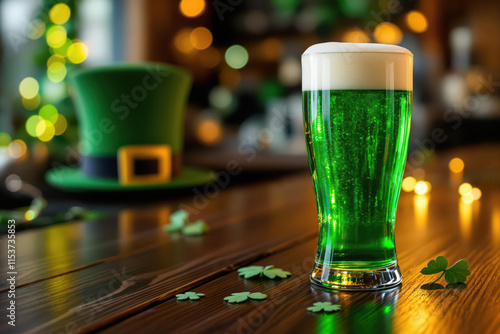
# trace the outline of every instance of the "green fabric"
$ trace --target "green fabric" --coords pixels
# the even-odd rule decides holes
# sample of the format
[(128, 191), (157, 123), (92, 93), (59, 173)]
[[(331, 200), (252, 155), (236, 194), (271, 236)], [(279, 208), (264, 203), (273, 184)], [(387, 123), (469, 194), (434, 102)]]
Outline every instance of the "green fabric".
[(86, 155), (107, 156), (116, 156), (118, 148), (125, 145), (143, 145), (166, 144), (170, 145), (173, 153), (181, 152), (182, 148), (185, 106), (192, 80), (188, 71), (178, 67), (156, 63), (136, 63), (134, 64), (115, 64), (84, 69), (71, 74), (70, 81), (74, 95), (79, 122), (80, 148), (81, 153)]
[(182, 175), (173, 179), (168, 183), (160, 183), (145, 185), (131, 185), (125, 186), (121, 185), (117, 179), (103, 178), (89, 178), (82, 175), (79, 169), (70, 167), (60, 167), (48, 171), (46, 175), (47, 182), (55, 187), (70, 191), (113, 190), (125, 190), (164, 189), (169, 189), (193, 187), (205, 184), (216, 180), (216, 174), (210, 171), (194, 168), (184, 167)]

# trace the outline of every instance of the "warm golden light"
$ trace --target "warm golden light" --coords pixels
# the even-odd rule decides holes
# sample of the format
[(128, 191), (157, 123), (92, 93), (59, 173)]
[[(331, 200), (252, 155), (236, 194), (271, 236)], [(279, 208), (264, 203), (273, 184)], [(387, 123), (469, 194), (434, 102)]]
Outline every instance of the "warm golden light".
[(28, 110), (32, 110), (36, 109), (39, 105), (41, 100), (40, 97), (41, 96), (37, 94), (34, 98), (28, 99), (22, 97), (22, 103), (25, 109), (26, 108)]
[(30, 209), (25, 212), (25, 219), (28, 221), (30, 221), (34, 219), (37, 215), (35, 211)]
[(46, 37), (47, 43), (50, 47), (57, 48), (63, 46), (66, 41), (67, 37), (67, 32), (65, 28), (61, 26), (55, 25), (56, 26), (51, 26), (47, 31)]
[(354, 43), (368, 43), (370, 42), (370, 38), (367, 33), (358, 28), (353, 29), (349, 30), (343, 35), (342, 40), (343, 42)]
[(196, 17), (200, 15), (204, 12), (206, 5), (205, 0), (182, 0), (179, 5), (180, 12), (185, 16), (191, 18)]
[(419, 181), (415, 184), (414, 191), (417, 195), (424, 195), (428, 193), (431, 189), (431, 185), (429, 182), (425, 181)]
[(467, 239), (470, 235), (472, 226), (473, 214), (473, 204), (472, 206), (473, 198), (464, 195), (459, 202), (459, 215), (460, 227), (462, 235)]
[(16, 139), (9, 144), (8, 149), (9, 154), (12, 158), (17, 159), (23, 158), (27, 152), (27, 147), (24, 141), (17, 139)]
[(474, 200), (474, 198), (471, 192), (464, 194), (461, 198), (462, 202), (466, 203), (467, 204), (471, 204)]
[(67, 51), (67, 55), (68, 59), (71, 63), (78, 64), (79, 64), (86, 60), (86, 59), (88, 55), (88, 49), (86, 45), (84, 43), (80, 42), (75, 42), (68, 47)]
[(455, 173), (459, 173), (463, 171), (464, 167), (464, 163), (462, 159), (458, 158), (453, 158), (449, 163), (449, 168), (451, 172)]
[(389, 22), (382, 22), (375, 28), (374, 33), (374, 37), (377, 42), (387, 44), (399, 44), (403, 38), (403, 34), (400, 28), (394, 24)]
[(64, 3), (60, 3), (55, 5), (54, 5), (49, 12), (49, 16), (50, 20), (56, 24), (63, 24), (68, 21), (71, 15), (71, 11), (69, 7), (65, 4)]
[(220, 58), (221, 58), (219, 51), (213, 47), (209, 47), (209, 48), (199, 53), (199, 61), (202, 66), (209, 69), (216, 67), (220, 62)]
[(428, 22), (426, 18), (423, 13), (420, 12), (415, 10), (411, 10), (413, 11), (408, 12), (406, 16), (406, 23), (409, 29), (416, 33), (422, 33), (426, 31), (428, 27)]
[(271, 37), (264, 40), (259, 46), (259, 55), (263, 58), (268, 61), (276, 61), (280, 59), (283, 53), (283, 42), (279, 39), (275, 37)]
[(239, 84), (241, 80), (241, 75), (240, 71), (228, 67), (224, 67), (221, 71), (219, 75), (219, 81), (222, 87), (223, 86), (231, 89), (235, 89)]
[(53, 54), (55, 55), (50, 56), (48, 60), (47, 61), (47, 67), (49, 67), (53, 64), (56, 63), (60, 63), (65, 64), (65, 58), (62, 56), (57, 54)]
[(407, 192), (411, 192), (414, 191), (415, 187), (415, 186), (417, 182), (415, 178), (410, 176), (403, 179), (402, 183), (402, 187), (403, 191)]
[(476, 187), (472, 188), (472, 189), (470, 193), (472, 196), (474, 200), (479, 200), (481, 198), (482, 194), (481, 190), (479, 188)]
[(196, 133), (199, 140), (203, 143), (208, 145), (212, 145), (216, 144), (221, 141), (222, 135), (222, 130), (218, 121), (207, 119), (202, 121), (198, 124)]
[(458, 189), (459, 194), (463, 196), (471, 192), (472, 191), (472, 187), (471, 184), (467, 183), (464, 183), (460, 185)]
[(19, 91), (22, 97), (26, 99), (31, 99), (36, 97), (39, 91), (39, 85), (36, 79), (35, 79), (31, 77), (26, 77), (28, 78), (23, 79), (20, 84), (19, 87)]
[(414, 212), (416, 224), (417, 226), (422, 228), (426, 226), (427, 220), (428, 211), (429, 197), (425, 195), (416, 195), (418, 196), (414, 196)]
[(212, 44), (213, 38), (212, 34), (209, 29), (208, 29), (204, 27), (198, 27), (193, 30), (190, 35), (190, 41), (191, 43), (196, 49), (201, 50), (207, 49)]
[(192, 51), (194, 47), (193, 46), (191, 42), (190, 36), (193, 29), (185, 28), (177, 32), (174, 39), (174, 44), (177, 49), (181, 52), (184, 53), (188, 53)]

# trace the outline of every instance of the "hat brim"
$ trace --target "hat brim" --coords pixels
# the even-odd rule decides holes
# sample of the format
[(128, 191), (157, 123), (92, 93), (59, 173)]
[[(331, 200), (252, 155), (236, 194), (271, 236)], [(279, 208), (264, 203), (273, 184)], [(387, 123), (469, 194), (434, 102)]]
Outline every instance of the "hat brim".
[(104, 178), (91, 178), (82, 174), (79, 168), (71, 167), (58, 167), (47, 172), (45, 177), (47, 182), (53, 186), (68, 191), (80, 192), (91, 191), (123, 191), (138, 190), (161, 189), (180, 189), (199, 186), (215, 181), (217, 175), (212, 171), (196, 168), (188, 167), (184, 167), (182, 175), (178, 176), (167, 183), (143, 184), (135, 185), (121, 185), (118, 179)]

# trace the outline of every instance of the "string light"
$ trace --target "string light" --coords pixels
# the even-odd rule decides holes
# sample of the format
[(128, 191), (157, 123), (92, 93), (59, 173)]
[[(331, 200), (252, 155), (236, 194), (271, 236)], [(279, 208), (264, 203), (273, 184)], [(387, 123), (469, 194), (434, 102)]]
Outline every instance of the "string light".
[(69, 19), (71, 15), (71, 11), (69, 7), (67, 5), (63, 3), (59, 3), (59, 4), (54, 5), (49, 12), (49, 17), (52, 22), (56, 24), (62, 24), (66, 23)]
[(70, 62), (75, 64), (79, 64), (86, 60), (86, 59), (88, 55), (88, 49), (86, 45), (84, 43), (80, 42), (75, 42), (70, 45), (67, 50), (67, 55), (68, 59)]
[(204, 12), (206, 5), (205, 0), (182, 0), (179, 5), (180, 12), (185, 16), (191, 18), (192, 18), (196, 17), (200, 15)]
[(464, 163), (462, 159), (458, 158), (453, 158), (449, 163), (449, 168), (451, 172), (455, 173), (459, 173), (463, 171), (464, 167)]
[(26, 77), (28, 78), (23, 79), (20, 84), (19, 87), (19, 91), (22, 97), (29, 99), (35, 98), (39, 91), (39, 85), (36, 79), (35, 79), (31, 77)]
[(422, 33), (426, 31), (428, 27), (428, 22), (426, 18), (423, 13), (420, 12), (415, 10), (411, 10), (413, 11), (408, 12), (406, 16), (406, 23), (409, 29), (416, 33)]
[(247, 63), (249, 58), (247, 50), (242, 46), (240, 45), (232, 45), (226, 50), (225, 57), (226, 63), (231, 67), (235, 69), (240, 69), (244, 67)]
[(374, 37), (377, 42), (387, 44), (399, 44), (402, 40), (403, 34), (400, 28), (394, 24), (389, 22), (383, 22), (376, 26), (374, 33)]

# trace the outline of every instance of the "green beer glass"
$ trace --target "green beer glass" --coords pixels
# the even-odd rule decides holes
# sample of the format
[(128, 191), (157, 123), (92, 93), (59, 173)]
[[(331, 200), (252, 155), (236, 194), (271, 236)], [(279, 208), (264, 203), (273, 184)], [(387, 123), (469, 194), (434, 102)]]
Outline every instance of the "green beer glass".
[(316, 198), (319, 228), (318, 245), (315, 264), (311, 276), (312, 283), (328, 288), (344, 290), (375, 290), (393, 287), (401, 283), (402, 277), (397, 260), (394, 235), (396, 210), (407, 153), (411, 119), (413, 55), (406, 49), (395, 45), (343, 43), (324, 43), (311, 46), (302, 55), (302, 78), (304, 128), (310, 168)]

